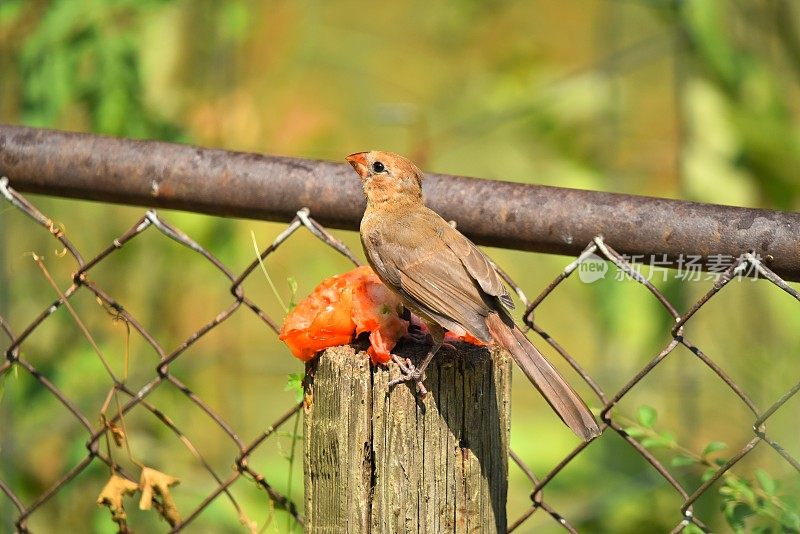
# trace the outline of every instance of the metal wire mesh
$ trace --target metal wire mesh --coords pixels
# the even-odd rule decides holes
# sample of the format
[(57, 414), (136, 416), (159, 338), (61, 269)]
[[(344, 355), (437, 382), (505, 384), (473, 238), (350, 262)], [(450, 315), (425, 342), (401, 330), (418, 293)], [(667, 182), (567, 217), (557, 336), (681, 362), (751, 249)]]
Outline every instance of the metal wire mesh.
[[(0, 366), (0, 378), (18, 370), (27, 373), (61, 405), (61, 409), (78, 423), (85, 433), (86, 452), (82, 459), (31, 502), (22, 502), (18, 490), (0, 478), (0, 489), (16, 511), (15, 526), (21, 532), (28, 532), (28, 519), (59, 492), (69, 491), (66, 485), (96, 462), (104, 464), (121, 477), (134, 480), (115, 460), (108, 443), (124, 426), (124, 415), (139, 406), (151, 413), (170, 431), (176, 435), (213, 479), (215, 486), (181, 522), (172, 525), (172, 532), (180, 531), (190, 524), (220, 496), (227, 498), (240, 516), (245, 517), (240, 504), (229, 488), (244, 476), (266, 492), (273, 505), (287, 511), (301, 526), (303, 521), (296, 504), (270, 484), (265, 475), (251, 466), (248, 461), (300, 408), (299, 404), (291, 406), (263, 432), (249, 441), (244, 441), (221, 415), (170, 371), (170, 366), (203, 337), (238, 313), (252, 313), (269, 329), (277, 333), (279, 324), (245, 294), (243, 283), (259, 265), (256, 258), (240, 273), (234, 273), (216, 257), (154, 211), (149, 211), (109, 246), (93, 257), (85, 260), (60, 227), (22, 196), (9, 187), (7, 179), (0, 181), (0, 192), (5, 200), (51, 234), (76, 263), (72, 284), (28, 324), (14, 328), (7, 318), (0, 316), (5, 360)], [(529, 327), (551, 345), (587, 383), (602, 404), (601, 415), (604, 431), (613, 430), (660, 475), (681, 498), (680, 519), (672, 531), (679, 532), (690, 523), (708, 531), (706, 524), (693, 514), (693, 504), (714, 484), (762, 442), (767, 444), (800, 474), (800, 462), (768, 434), (767, 423), (800, 389), (800, 381), (764, 410), (760, 409), (730, 375), (684, 335), (685, 326), (700, 309), (737, 277), (748, 271), (773, 284), (800, 302), (800, 294), (765, 266), (754, 253), (746, 251), (719, 270), (713, 287), (683, 314), (629, 261), (598, 237), (533, 300), (529, 301), (519, 285), (500, 269), (502, 275), (526, 305), (523, 319)], [(681, 345), (688, 349), (721, 380), (753, 414), (753, 438), (697, 488), (684, 487), (666, 466), (612, 417), (612, 409), (655, 368)], [(642, 285), (674, 320), (669, 343), (630, 379), (619, 391), (606, 392), (581, 368), (577, 359), (532, 320), (536, 310), (592, 253), (609, 260), (623, 273)], [(165, 349), (139, 321), (91, 278), (92, 269), (144, 233), (153, 229), (194, 252), (200, 261), (208, 262), (228, 280), (232, 302), (209, 322), (199, 327), (172, 350)], [(140, 336), (158, 354), (158, 362), (149, 381), (135, 391), (103, 361), (108, 374), (109, 388), (99, 424), (92, 424), (91, 417), (20, 353), (20, 346), (62, 306), (70, 309), (79, 327), (91, 342), (91, 335), (72, 311), (70, 303), (78, 292), (88, 292), (99, 300), (108, 311)], [(159, 388), (174, 388), (205, 413), (237, 449), (233, 472), (221, 474), (210, 465), (178, 425), (148, 399)], [(511, 450), (511, 457), (533, 485), (530, 508), (511, 523), (510, 530), (518, 528), (541, 509), (567, 531), (576, 532), (568, 518), (560, 514), (544, 497), (545, 490), (563, 469), (591, 446), (592, 442), (581, 444), (568, 454), (549, 472), (538, 478), (521, 458)], [(303, 226), (324, 244), (342, 254), (355, 264), (360, 263), (346, 246), (313, 220), (307, 210), (301, 210), (290, 224), (260, 256), (265, 259)], [(125, 399), (115, 409), (109, 409), (113, 397)], [(165, 506), (161, 500), (155, 506)]]
[[(690, 522), (705, 531), (710, 531), (705, 523), (693, 514), (693, 504), (712, 486), (761, 442), (767, 443), (800, 474), (800, 462), (767, 434), (766, 422), (800, 390), (800, 381), (792, 387), (765, 410), (759, 410), (756, 405), (730, 375), (684, 335), (685, 326), (692, 317), (728, 284), (749, 269), (800, 301), (800, 293), (767, 268), (753, 252), (745, 252), (720, 273), (711, 289), (696, 302), (682, 316), (664, 295), (633, 265), (602, 240), (597, 236), (579, 258), (573, 262), (530, 303), (520, 288), (508, 276), (504, 277), (515, 289), (526, 306), (524, 321), (534, 331), (556, 349), (590, 386), (602, 403), (601, 416), (605, 429), (612, 428), (678, 493), (683, 501), (680, 510), (683, 519), (677, 523), (671, 532), (681, 532)], [(686, 347), (725, 383), (753, 415), (754, 437), (698, 487), (692, 490), (683, 486), (657, 458), (643, 444), (632, 437), (621, 424), (611, 418), (612, 409), (658, 365), (672, 354), (679, 345)], [(565, 349), (534, 322), (533, 315), (537, 307), (568, 277), (574, 272), (581, 259), (591, 254), (598, 254), (614, 263), (618, 269), (646, 288), (675, 321), (670, 333), (672, 340), (617, 392), (608, 394), (588, 375)], [(539, 480), (516, 455), (512, 454), (513, 461), (521, 467), (534, 485), (531, 495), (532, 506), (509, 527), (510, 532), (522, 524), (538, 509), (543, 509), (568, 531), (576, 532), (567, 520), (542, 500), (541, 493), (556, 475), (588, 447), (591, 443), (584, 443), (577, 447), (552, 470)]]

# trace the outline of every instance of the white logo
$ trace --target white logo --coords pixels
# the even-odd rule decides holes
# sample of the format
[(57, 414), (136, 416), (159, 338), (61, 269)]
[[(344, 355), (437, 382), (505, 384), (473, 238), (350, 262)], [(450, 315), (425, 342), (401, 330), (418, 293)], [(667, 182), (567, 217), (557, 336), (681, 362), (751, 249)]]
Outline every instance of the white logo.
[(578, 274), (581, 281), (585, 283), (592, 283), (600, 279), (604, 278), (608, 270), (608, 263), (595, 254), (590, 254), (579, 263), (578, 268)]

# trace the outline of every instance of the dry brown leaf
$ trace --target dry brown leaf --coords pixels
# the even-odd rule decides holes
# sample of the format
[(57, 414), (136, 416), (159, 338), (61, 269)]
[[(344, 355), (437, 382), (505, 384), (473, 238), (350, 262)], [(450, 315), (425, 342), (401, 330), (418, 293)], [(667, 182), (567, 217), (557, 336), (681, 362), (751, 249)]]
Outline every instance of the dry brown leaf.
[(164, 518), (173, 528), (181, 522), (180, 516), (169, 490), (170, 487), (179, 483), (178, 479), (166, 474), (151, 468), (145, 467), (142, 470), (139, 487), (142, 493), (139, 506), (141, 510), (151, 510), (154, 494), (159, 497), (162, 504), (162, 508), (160, 512)]
[(121, 447), (124, 443), (125, 439), (125, 433), (123, 429), (118, 425), (114, 422), (108, 422), (107, 425), (110, 432), (117, 447)]
[(118, 524), (122, 533), (127, 531), (126, 521), (127, 517), (123, 503), (123, 497), (127, 495), (133, 495), (138, 489), (138, 485), (134, 482), (120, 476), (115, 473), (110, 478), (98, 496), (97, 503), (100, 506), (107, 506), (111, 512), (112, 520)]

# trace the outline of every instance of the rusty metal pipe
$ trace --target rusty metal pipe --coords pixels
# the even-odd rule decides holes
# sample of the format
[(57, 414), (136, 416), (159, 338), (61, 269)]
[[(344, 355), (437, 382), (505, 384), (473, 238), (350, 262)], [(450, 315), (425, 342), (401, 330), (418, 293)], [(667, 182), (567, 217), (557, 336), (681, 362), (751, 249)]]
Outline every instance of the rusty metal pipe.
[[(8, 177), (12, 186), (20, 191), (117, 203), (187, 210), (217, 215), (289, 222), (300, 208), (308, 206), (314, 218), (326, 226), (356, 230), (365, 205), (358, 178), (345, 163), (268, 156), (152, 141), (140, 141), (0, 124), (0, 174)], [(788, 280), (800, 281), (800, 214), (701, 203), (431, 174), (423, 184), (428, 204), (445, 218), (457, 221), (459, 229), (479, 244), (549, 253), (576, 255), (598, 234), (621, 253), (629, 255), (665, 255), (674, 263), (679, 256), (737, 255), (754, 250), (778, 274)]]

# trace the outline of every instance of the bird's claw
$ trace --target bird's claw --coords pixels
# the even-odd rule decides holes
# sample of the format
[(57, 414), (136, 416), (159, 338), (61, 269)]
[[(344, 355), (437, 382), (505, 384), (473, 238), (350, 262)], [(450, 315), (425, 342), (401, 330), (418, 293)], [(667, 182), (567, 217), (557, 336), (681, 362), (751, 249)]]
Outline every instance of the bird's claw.
[(388, 387), (392, 387), (399, 384), (412, 381), (415, 383), (415, 387), (420, 396), (424, 398), (427, 394), (427, 390), (423, 383), (425, 377), (424, 372), (419, 371), (409, 359), (404, 360), (398, 356), (392, 355), (393, 361), (397, 364), (401, 371), (401, 376), (388, 382)]

